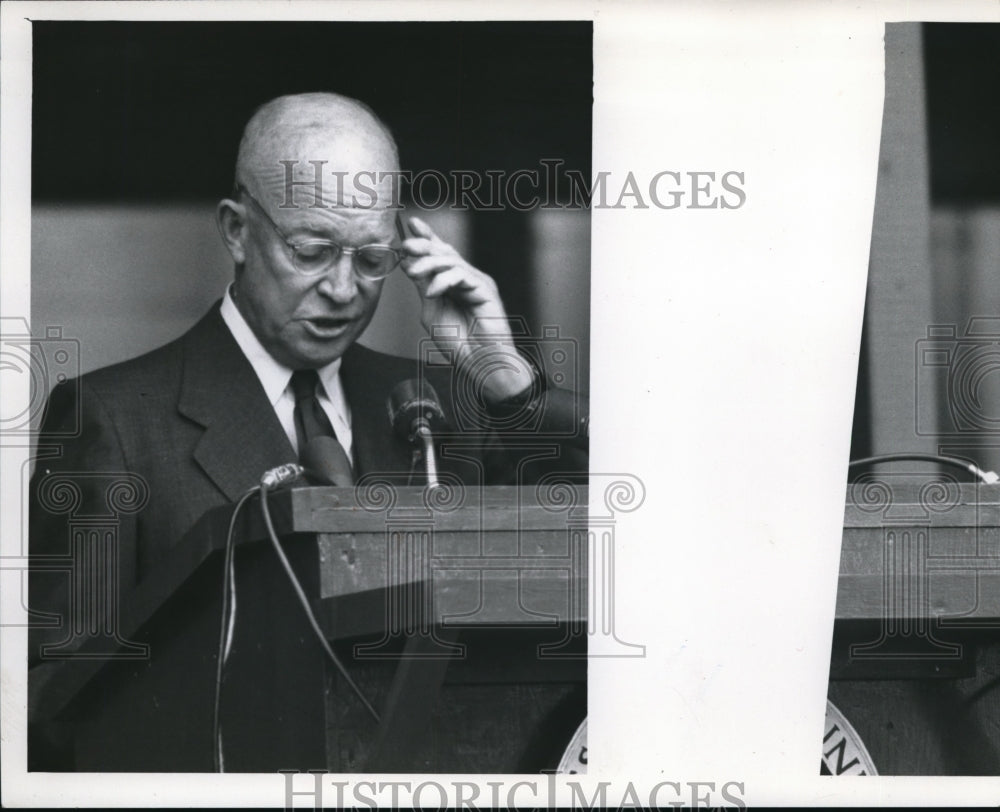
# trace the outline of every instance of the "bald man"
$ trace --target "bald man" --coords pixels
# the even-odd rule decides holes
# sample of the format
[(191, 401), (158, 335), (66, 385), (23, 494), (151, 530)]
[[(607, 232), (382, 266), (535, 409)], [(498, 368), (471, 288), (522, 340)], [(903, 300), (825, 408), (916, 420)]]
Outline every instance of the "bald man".
[[(501, 403), (518, 397), (533, 385), (531, 366), (515, 353), (500, 298), (494, 280), (468, 263), (416, 216), (408, 219), (409, 237), (399, 240), (390, 179), (361, 201), (349, 194), (358, 173), (398, 173), (397, 147), (387, 129), (364, 104), (332, 93), (280, 97), (259, 108), (247, 125), (239, 147), (233, 196), (217, 204), (218, 228), (234, 262), (234, 280), (219, 303), (184, 337), (139, 358), (92, 373), (53, 392), (41, 436), (72, 419), (76, 403), (83, 407), (81, 441), (67, 445), (61, 458), (40, 463), (35, 483), (59, 470), (137, 474), (149, 494), (143, 509), (120, 515), (122, 583), (135, 583), (207, 509), (238, 499), (268, 469), (297, 459), (300, 441), (294, 420), (295, 398), (289, 383), (297, 370), (317, 371), (316, 396), (357, 476), (372, 472), (410, 470), (411, 450), (393, 436), (386, 417), (386, 398), (394, 385), (419, 375), (415, 362), (376, 353), (356, 343), (376, 310), (385, 276), (400, 267), (420, 291), (424, 327), (445, 327), (460, 340), (458, 361), (475, 357), (473, 342), (510, 347), (510, 361), (481, 377), (487, 402)], [(38, 542), (57, 548), (66, 542), (59, 532), (42, 532), (42, 525), (65, 517), (37, 504), (32, 516)], [(466, 482), (482, 484), (493, 471), (458, 465), (458, 473)], [(379, 249), (387, 258), (375, 270), (365, 267), (365, 248)], [(328, 178), (342, 177), (342, 183), (311, 184), (317, 161)], [(105, 485), (101, 481), (82, 483), (85, 492)], [(469, 328), (477, 318), (481, 327), (472, 335)], [(289, 184), (288, 166), (296, 172)]]
[[(152, 352), (61, 385), (51, 395), (41, 436), (64, 434), (78, 413), (83, 417), (78, 438), (62, 444), (60, 454), (39, 460), (31, 487), (31, 554), (66, 555), (73, 518), (86, 515), (109, 517), (117, 527), (117, 585), (122, 596), (168, 561), (179, 540), (207, 510), (237, 501), (268, 469), (297, 460), (308, 437), (301, 398), (318, 408), (312, 421), (335, 438), (350, 476), (411, 471), (412, 449), (392, 432), (386, 414), (387, 397), (398, 383), (421, 376), (417, 362), (376, 353), (356, 343), (375, 312), (385, 277), (398, 268), (412, 280), (422, 299), (422, 321), (428, 330), (446, 327), (457, 373), (480, 381), (482, 401), (502, 411), (538, 389), (537, 372), (515, 349), (495, 282), (472, 266), (417, 216), (398, 228), (393, 181), (400, 166), (393, 136), (365, 104), (341, 96), (316, 93), (282, 97), (263, 105), (248, 122), (239, 147), (233, 194), (217, 205), (217, 225), (234, 264), (234, 279), (220, 300), (186, 335)], [(67, 575), (41, 570), (32, 573), (31, 604), (63, 622), (32, 634), (29, 656), (34, 662), (45, 642), (69, 652), (76, 642), (66, 624)], [(451, 474), (472, 485), (511, 481), (514, 463), (492, 437), (444, 463)], [(508, 360), (483, 374), (472, 368), (480, 345), (506, 354)], [(446, 379), (436, 378), (446, 415), (455, 414)], [(581, 467), (580, 455), (555, 461), (556, 467)], [(69, 505), (61, 488), (68, 482), (74, 495)], [(374, 194), (355, 195), (358, 188), (370, 188), (375, 177)], [(316, 183), (316, 166), (330, 182)]]
[[(342, 246), (388, 245), (394, 241), (399, 167), (397, 147), (385, 126), (361, 103), (328, 93), (282, 97), (263, 106), (249, 122), (239, 148), (236, 171), (237, 200), (223, 200), (218, 207), (219, 228), (235, 263), (236, 275), (230, 294), (235, 308), (269, 356), (287, 369), (322, 368), (337, 361), (365, 330), (377, 305), (384, 275), (395, 267), (388, 263), (371, 275), (359, 268), (360, 253), (331, 255), (328, 263), (302, 270), (302, 254), (327, 240)], [(518, 363), (496, 285), (490, 277), (468, 264), (419, 218), (408, 220), (413, 236), (400, 244), (403, 271), (413, 280), (423, 300), (422, 320), (426, 329), (446, 327), (468, 345), (472, 323), (478, 320), (476, 343), (510, 346), (512, 363), (484, 378), (487, 396), (497, 402), (520, 394), (532, 383), (527, 365)], [(315, 183), (317, 163), (328, 183)], [(355, 193), (365, 187), (374, 189), (374, 196)], [(290, 179), (290, 168), (306, 176)], [(383, 179), (372, 188), (368, 178)]]

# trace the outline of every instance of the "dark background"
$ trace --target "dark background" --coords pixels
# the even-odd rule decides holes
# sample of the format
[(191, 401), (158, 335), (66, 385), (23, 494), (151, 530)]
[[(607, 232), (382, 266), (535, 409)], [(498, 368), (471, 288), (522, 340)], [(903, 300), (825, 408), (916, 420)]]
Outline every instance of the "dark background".
[[(33, 231), (33, 317), (40, 323), (58, 323), (85, 341), (85, 368), (111, 363), (174, 337), (222, 292), (218, 281), (206, 280), (204, 267), (219, 265), (218, 240), (210, 223), (215, 202), (231, 193), (237, 144), (245, 122), (260, 104), (281, 94), (331, 90), (368, 103), (396, 134), (404, 170), (468, 171), (541, 169), (540, 159), (564, 160), (563, 168), (591, 176), (593, 60), (591, 22), (86, 22), (44, 21), (33, 23), (32, 173)], [(463, 212), (464, 256), (496, 279), (508, 313), (525, 319), (532, 336), (552, 321), (579, 342), (585, 389), (589, 347), (589, 221), (585, 210), (554, 223), (548, 212), (508, 210)], [(413, 343), (402, 328), (375, 348), (400, 354)], [(82, 316), (88, 306), (104, 309), (100, 324)], [(427, 183), (427, 195), (437, 196), (434, 183)], [(199, 240), (198, 248), (174, 252)]]
[(932, 203), (977, 204), (1000, 202), (1000, 58), (1000, 26), (968, 23), (928, 23), (923, 26), (931, 191)]
[[(997, 100), (1000, 86), (1000, 25), (976, 23), (923, 23), (922, 28), (925, 107), (931, 209), (966, 210), (973, 216), (976, 210), (1000, 205), (1000, 104)], [(869, 456), (874, 452), (871, 433), (872, 412), (869, 361), (869, 337), (867, 328), (863, 331), (851, 450), (851, 459)], [(955, 279), (953, 284), (962, 285), (963, 280)], [(866, 325), (871, 314), (866, 309)], [(864, 473), (861, 468), (851, 474)]]
[[(37, 200), (201, 199), (227, 193), (241, 127), (256, 106), (277, 94), (328, 89), (370, 101), (400, 139), (404, 168), (469, 169), (533, 167), (540, 155), (560, 158), (589, 177), (592, 88), (592, 60), (592, 25), (588, 22), (518, 23), (239, 23), (35, 22), (34, 27), (33, 191)], [(979, 24), (937, 23), (923, 25), (933, 200), (953, 202), (1000, 201), (1000, 106), (995, 99), (1000, 81), (1000, 30)]]
[(269, 22), (243, 23), (39, 22), (34, 24), (32, 176), (35, 200), (109, 201), (215, 199), (229, 192), (238, 141), (243, 125), (258, 105), (280, 94), (330, 90), (367, 101), (397, 135), (404, 169), (468, 170), (537, 168), (539, 157), (559, 158), (590, 177), (592, 85), (592, 26), (591, 22), (512, 23), (363, 23)]

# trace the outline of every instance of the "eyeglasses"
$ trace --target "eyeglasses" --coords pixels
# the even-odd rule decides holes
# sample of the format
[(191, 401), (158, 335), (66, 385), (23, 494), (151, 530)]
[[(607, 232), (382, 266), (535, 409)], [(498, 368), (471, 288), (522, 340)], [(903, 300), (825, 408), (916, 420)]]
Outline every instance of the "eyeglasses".
[[(237, 193), (245, 194), (269, 223), (276, 233), (291, 251), (293, 267), (300, 273), (307, 276), (317, 276), (328, 272), (344, 253), (352, 257), (352, 266), (356, 274), (363, 279), (373, 281), (387, 277), (403, 259), (403, 252), (384, 244), (371, 244), (353, 248), (328, 240), (309, 240), (293, 242), (286, 236), (259, 202), (241, 183), (236, 186)], [(403, 239), (404, 235), (397, 215), (396, 222), (397, 231)]]

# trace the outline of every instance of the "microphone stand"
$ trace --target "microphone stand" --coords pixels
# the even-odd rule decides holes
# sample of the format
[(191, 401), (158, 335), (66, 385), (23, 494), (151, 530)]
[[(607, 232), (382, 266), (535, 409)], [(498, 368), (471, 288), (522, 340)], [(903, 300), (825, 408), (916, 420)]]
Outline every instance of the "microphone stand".
[(411, 477), (422, 451), (428, 489), (441, 487), (433, 438), (433, 427), (444, 425), (445, 418), (436, 393), (428, 382), (416, 379), (408, 379), (395, 386), (386, 401), (390, 422), (397, 436), (413, 447)]
[(420, 439), (422, 443), (428, 488), (435, 488), (440, 487), (440, 483), (438, 479), (436, 455), (431, 429), (426, 419), (421, 418), (417, 422), (414, 432), (414, 436)]

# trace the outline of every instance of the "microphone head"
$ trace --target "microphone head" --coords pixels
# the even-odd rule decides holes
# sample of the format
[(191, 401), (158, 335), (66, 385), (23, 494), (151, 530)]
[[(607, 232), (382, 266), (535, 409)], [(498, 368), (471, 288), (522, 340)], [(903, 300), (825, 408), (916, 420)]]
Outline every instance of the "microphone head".
[(348, 487), (354, 484), (353, 471), (344, 449), (335, 438), (327, 436), (317, 436), (308, 442), (300, 454), (300, 461), (307, 475), (321, 484)]
[(445, 425), (445, 416), (436, 393), (430, 384), (423, 380), (409, 379), (396, 385), (388, 397), (387, 404), (390, 422), (397, 435), (408, 442), (412, 442), (417, 427), (422, 423), (434, 433)]

